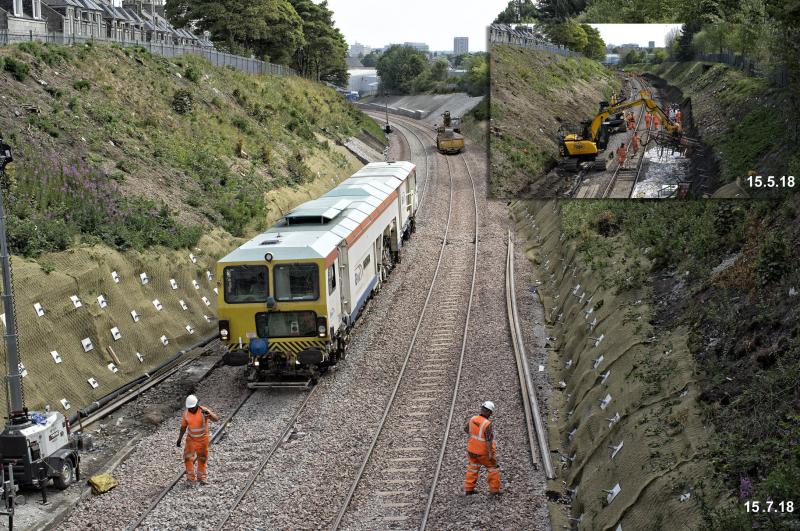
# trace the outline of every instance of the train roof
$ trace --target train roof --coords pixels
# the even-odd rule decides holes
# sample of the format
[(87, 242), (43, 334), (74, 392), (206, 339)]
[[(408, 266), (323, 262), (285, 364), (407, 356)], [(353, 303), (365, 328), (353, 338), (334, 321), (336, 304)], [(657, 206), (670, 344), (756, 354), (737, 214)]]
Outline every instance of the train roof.
[(374, 213), (393, 192), (398, 189), (414, 170), (415, 164), (408, 162), (380, 162), (366, 165), (359, 171), (319, 198), (302, 204), (291, 211), (273, 227), (249, 241), (220, 260), (219, 263), (252, 262), (263, 261), (266, 253), (271, 253), (276, 261), (322, 259), (328, 257), (337, 247), (342, 240), (350, 237), (367, 218)]

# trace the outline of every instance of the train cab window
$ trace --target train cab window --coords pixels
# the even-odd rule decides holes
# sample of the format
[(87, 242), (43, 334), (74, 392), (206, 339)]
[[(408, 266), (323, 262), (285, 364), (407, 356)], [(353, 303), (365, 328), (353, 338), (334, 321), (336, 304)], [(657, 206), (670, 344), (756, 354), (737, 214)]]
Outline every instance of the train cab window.
[(233, 266), (224, 268), (224, 298), (226, 303), (233, 304), (260, 303), (266, 302), (268, 297), (268, 278), (269, 272), (266, 266), (244, 265), (240, 266)]
[(333, 293), (336, 287), (336, 267), (334, 263), (327, 269), (327, 273), (328, 293), (329, 295)]
[(275, 294), (275, 300), (285, 302), (314, 301), (319, 299), (319, 271), (316, 264), (282, 264), (273, 267)]

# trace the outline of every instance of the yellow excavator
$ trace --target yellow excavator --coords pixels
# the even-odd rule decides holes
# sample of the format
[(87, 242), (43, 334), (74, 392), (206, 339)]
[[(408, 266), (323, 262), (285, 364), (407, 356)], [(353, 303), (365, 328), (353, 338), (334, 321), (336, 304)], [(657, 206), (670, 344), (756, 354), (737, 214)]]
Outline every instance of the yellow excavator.
[[(650, 111), (659, 116), (666, 131), (679, 138), (682, 134), (682, 129), (680, 125), (671, 121), (661, 108), (648, 95), (646, 91), (642, 89), (639, 99), (627, 102), (623, 101), (615, 105), (610, 105), (606, 102), (600, 102), (600, 111), (592, 120), (582, 122), (583, 128), (582, 134), (569, 134), (560, 136), (559, 149), (561, 156), (568, 160), (575, 160), (579, 162), (593, 162), (596, 158), (599, 151), (603, 150), (607, 147), (610, 135), (619, 124), (622, 112), (627, 109), (643, 105)], [(615, 118), (611, 118), (613, 114)]]

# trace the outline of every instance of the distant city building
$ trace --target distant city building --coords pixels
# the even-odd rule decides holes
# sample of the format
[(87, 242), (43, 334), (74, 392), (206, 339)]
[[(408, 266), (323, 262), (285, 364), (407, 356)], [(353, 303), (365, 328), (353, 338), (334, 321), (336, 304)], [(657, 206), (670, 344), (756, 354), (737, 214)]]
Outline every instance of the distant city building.
[(627, 44), (623, 44), (618, 47), (621, 49), (639, 49), (640, 45), (636, 43), (629, 43)]
[(356, 42), (350, 46), (349, 51), (349, 57), (358, 57), (362, 55), (368, 55), (372, 51), (371, 47)]
[(653, 49), (655, 48), (655, 41), (649, 41), (648, 46), (648, 48), (652, 50)]
[(424, 43), (412, 42), (406, 42), (402, 44), (405, 46), (411, 47), (419, 51), (423, 52), (428, 53), (430, 50), (428, 45)]
[(619, 54), (606, 54), (605, 59), (600, 63), (608, 65), (614, 65), (619, 64), (620, 60), (620, 58)]
[(454, 54), (458, 56), (459, 55), (469, 54), (469, 37), (454, 37)]

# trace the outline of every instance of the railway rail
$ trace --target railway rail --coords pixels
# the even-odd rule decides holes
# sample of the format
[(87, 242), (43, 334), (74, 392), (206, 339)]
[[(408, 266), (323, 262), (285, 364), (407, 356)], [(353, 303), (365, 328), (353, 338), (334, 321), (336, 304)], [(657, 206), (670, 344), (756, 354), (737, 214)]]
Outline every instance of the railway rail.
[[(372, 439), (331, 527), (335, 529), (357, 522), (378, 525), (405, 524), (421, 514), (422, 522), (426, 519), (431, 506), (452, 420), (466, 341), (476, 279), (479, 223), (475, 182), (466, 157), (457, 157), (464, 163), (465, 177), (458, 182), (454, 176), (453, 159), (448, 157), (446, 161), (450, 177), (450, 185), (447, 220), (435, 270), (410, 343), (393, 389)], [(427, 488), (420, 469), (431, 459), (423, 455), (438, 436), (444, 437), (436, 462), (433, 480), (424, 506), (420, 507), (418, 492)], [(441, 399), (448, 380), (448, 373), (456, 372), (443, 434), (436, 429), (435, 422), (425, 422)], [(393, 443), (397, 436), (384, 437), (384, 429), (390, 422), (406, 435), (404, 443), (398, 446)], [(454, 367), (453, 343), (459, 332), (462, 338), (458, 365)], [(473, 208), (461, 210), (457, 205), (463, 205), (465, 192), (470, 194)], [(467, 225), (473, 225), (471, 240), (465, 240), (457, 232), (466, 232)], [(439, 311), (436, 320), (429, 317), (432, 307)], [(472, 260), (472, 273), (468, 277), (465, 265)], [(460, 201), (453, 199), (456, 193), (462, 196)], [(411, 131), (413, 126), (406, 124), (405, 129)], [(462, 315), (461, 308), (466, 308), (466, 315)]]
[[(128, 531), (132, 531), (136, 529), (143, 523), (159, 504), (172, 490), (178, 483), (185, 474), (185, 470), (181, 470), (156, 496), (150, 503), (142, 514), (132, 523), (127, 528)], [(253, 389), (244, 394), (243, 398), (238, 403), (231, 413), (225, 418), (218, 429), (212, 434), (209, 444), (214, 445), (219, 440), (232, 420), (239, 411), (255, 393)]]
[(537, 465), (535, 457), (537, 450), (540, 456), (542, 467), (548, 479), (554, 479), (556, 475), (551, 461), (546, 428), (539, 410), (537, 398), (528, 363), (517, 307), (514, 262), (514, 244), (513, 233), (509, 229), (508, 238), (508, 251), (506, 265), (506, 301), (513, 348), (517, 364), (520, 387), (525, 414), (528, 438), (533, 466)]
[[(630, 198), (639, 179), (643, 166), (646, 141), (643, 140), (638, 160), (634, 168), (624, 168), (622, 164), (618, 164), (611, 178), (599, 197), (604, 198)], [(638, 111), (638, 115), (634, 131), (638, 131), (646, 111), (645, 107), (641, 107)], [(639, 86), (634, 92), (638, 93), (639, 89), (650, 88), (646, 83), (640, 83), (634, 80), (634, 84)], [(626, 149), (630, 152), (632, 140), (626, 140)], [(651, 129), (647, 128), (646, 133), (649, 135)], [(618, 191), (617, 188), (623, 189)]]

